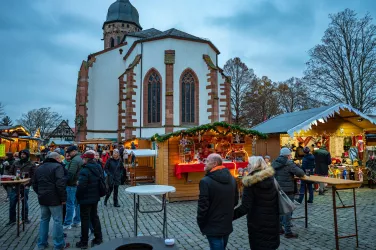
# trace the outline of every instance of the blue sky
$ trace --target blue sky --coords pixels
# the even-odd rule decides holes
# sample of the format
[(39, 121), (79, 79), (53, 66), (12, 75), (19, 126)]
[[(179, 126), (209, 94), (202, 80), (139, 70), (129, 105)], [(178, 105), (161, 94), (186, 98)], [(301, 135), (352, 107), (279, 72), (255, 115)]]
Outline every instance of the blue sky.
[[(355, 10), (359, 16), (364, 16), (367, 11), (376, 19), (376, 0), (370, 0), (204, 0), (192, 0), (188, 1), (178, 0), (130, 0), (140, 13), (140, 22), (144, 29), (153, 27), (164, 31), (174, 27), (197, 36), (210, 39), (221, 51), (219, 62), (222, 67), (229, 58), (239, 56), (259, 76), (267, 76), (274, 81), (283, 81), (293, 76), (301, 77), (305, 68), (305, 63), (308, 59), (308, 50), (319, 43), (329, 22), (328, 15), (349, 8)], [(49, 107), (58, 112), (73, 125), (75, 113), (75, 96), (78, 70), (82, 60), (86, 59), (88, 54), (103, 50), (102, 33), (102, 25), (105, 20), (107, 9), (114, 0), (6, 0), (0, 2), (0, 85), (1, 89), (0, 102), (6, 105), (5, 109), (14, 121), (22, 114), (34, 108)]]

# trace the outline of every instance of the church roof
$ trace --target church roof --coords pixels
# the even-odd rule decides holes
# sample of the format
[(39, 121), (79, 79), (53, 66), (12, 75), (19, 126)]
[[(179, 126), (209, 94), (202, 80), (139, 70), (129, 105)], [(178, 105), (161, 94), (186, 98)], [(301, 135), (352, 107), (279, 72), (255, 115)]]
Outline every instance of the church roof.
[(152, 29), (149, 29), (137, 32), (128, 33), (127, 35), (129, 36), (133, 36), (141, 38), (144, 40), (151, 40), (165, 38), (171, 37), (172, 38), (180, 38), (199, 41), (203, 41), (207, 42), (210, 40), (201, 38), (187, 33), (174, 28), (167, 30), (163, 32), (154, 28), (150, 28)]
[(104, 24), (115, 22), (125, 22), (134, 24), (140, 28), (141, 30), (142, 28), (139, 22), (139, 14), (136, 8), (131, 4), (129, 0), (118, 0), (109, 6), (106, 20)]
[(154, 36), (152, 37), (155, 38), (172, 37), (189, 39), (192, 40), (205, 41), (209, 41), (206, 39), (200, 38), (198, 37), (187, 33), (174, 28), (173, 28), (171, 29), (170, 29)]
[(147, 29), (142, 31), (136, 32), (132, 32), (127, 34), (127, 36), (132, 36), (142, 38), (148, 38), (153, 37), (162, 33), (164, 33), (163, 32), (154, 28), (150, 28), (152, 29)]

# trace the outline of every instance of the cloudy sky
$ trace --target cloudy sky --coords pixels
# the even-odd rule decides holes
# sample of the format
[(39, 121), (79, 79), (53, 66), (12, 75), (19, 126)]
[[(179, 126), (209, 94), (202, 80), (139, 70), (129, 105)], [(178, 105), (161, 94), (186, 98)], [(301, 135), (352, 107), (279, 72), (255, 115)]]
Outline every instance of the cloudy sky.
[[(154, 28), (165, 30), (174, 27), (197, 36), (210, 39), (221, 51), (220, 60), (221, 67), (229, 58), (239, 56), (259, 76), (265, 75), (276, 81), (282, 81), (294, 76), (298, 77), (302, 76), (308, 58), (307, 51), (319, 42), (329, 22), (328, 15), (348, 8), (353, 9), (362, 17), (368, 11), (376, 19), (376, 0), (370, 0), (162, 0), (130, 0), (140, 13), (140, 22), (143, 28)], [(0, 4), (0, 100), (5, 106), (6, 111), (14, 121), (29, 110), (42, 107), (49, 107), (58, 112), (73, 125), (75, 110), (75, 92), (78, 71), (82, 60), (89, 54), (103, 49), (102, 34), (102, 27), (109, 5), (116, 0), (2, 0)]]

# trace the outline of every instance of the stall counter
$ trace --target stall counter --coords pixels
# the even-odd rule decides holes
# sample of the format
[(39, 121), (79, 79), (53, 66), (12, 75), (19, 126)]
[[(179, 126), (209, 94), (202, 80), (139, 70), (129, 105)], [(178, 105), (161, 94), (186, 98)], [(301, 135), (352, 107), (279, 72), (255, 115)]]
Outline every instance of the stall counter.
[[(182, 177), (181, 174), (185, 173), (196, 172), (204, 172), (205, 163), (193, 163), (195, 164), (190, 163), (184, 164), (185, 163), (180, 163), (175, 165), (175, 176), (179, 179), (183, 178)], [(231, 170), (232, 169), (246, 168), (248, 166), (248, 162), (223, 162), (223, 166)]]

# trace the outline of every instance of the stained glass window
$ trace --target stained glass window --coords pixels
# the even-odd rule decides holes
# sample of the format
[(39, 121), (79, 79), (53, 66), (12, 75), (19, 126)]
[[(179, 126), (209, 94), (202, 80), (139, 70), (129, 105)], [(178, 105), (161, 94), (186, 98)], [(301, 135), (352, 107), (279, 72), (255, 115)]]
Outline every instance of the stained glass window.
[(158, 74), (154, 71), (149, 74), (148, 85), (147, 92), (148, 90), (148, 123), (159, 123), (161, 120), (161, 80)]
[(181, 112), (182, 118), (182, 123), (195, 123), (195, 79), (192, 73), (192, 72), (189, 71), (185, 73), (184, 74), (182, 78), (181, 98), (182, 102), (182, 108)]

